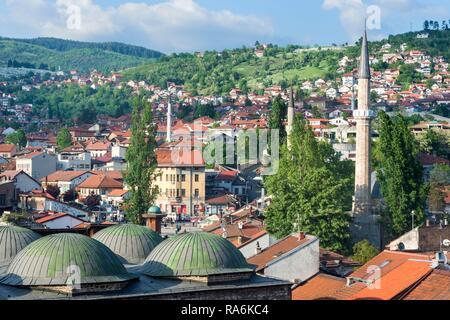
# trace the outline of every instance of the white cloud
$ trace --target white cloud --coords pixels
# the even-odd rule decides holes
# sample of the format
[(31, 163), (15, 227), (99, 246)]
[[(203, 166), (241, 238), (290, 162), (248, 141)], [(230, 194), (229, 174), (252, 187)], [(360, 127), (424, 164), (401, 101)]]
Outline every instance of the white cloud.
[[(258, 39), (271, 38), (275, 32), (271, 22), (252, 15), (241, 15), (227, 10), (215, 11), (209, 10), (199, 5), (193, 0), (168, 0), (155, 4), (129, 2), (116, 6), (112, 6), (105, 8), (98, 5), (92, 0), (6, 0), (6, 18), (0, 22), (0, 28), (4, 35), (25, 37), (38, 36), (49, 36), (82, 40), (99, 41), (121, 41), (140, 45), (164, 51), (187, 51), (218, 48), (233, 47), (252, 43)], [(72, 6), (79, 6), (81, 14), (80, 29), (69, 29), (66, 24), (69, 17), (68, 10)]]
[[(364, 20), (366, 16), (366, 10), (369, 5), (375, 5), (379, 7), (381, 11), (381, 30), (369, 30), (371, 33), (371, 39), (375, 40), (386, 37), (388, 34), (409, 31), (411, 21), (419, 21), (431, 18), (448, 17), (449, 11), (448, 6), (429, 3), (425, 0), (332, 0), (324, 0), (321, 7), (325, 10), (331, 10), (335, 9), (339, 11), (341, 23), (353, 41), (361, 37), (362, 31), (364, 27)], [(421, 29), (419, 25), (411, 26), (416, 29)]]

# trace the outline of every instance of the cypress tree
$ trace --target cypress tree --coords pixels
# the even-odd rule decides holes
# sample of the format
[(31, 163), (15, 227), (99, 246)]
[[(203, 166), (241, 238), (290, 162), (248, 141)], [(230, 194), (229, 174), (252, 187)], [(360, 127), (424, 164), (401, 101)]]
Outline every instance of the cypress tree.
[(133, 102), (132, 125), (132, 134), (130, 146), (127, 151), (125, 158), (127, 162), (128, 166), (124, 175), (126, 184), (130, 187), (131, 195), (127, 202), (126, 216), (129, 221), (139, 224), (142, 222), (142, 216), (154, 202), (158, 192), (157, 186), (152, 185), (155, 180), (155, 172), (157, 165), (155, 150), (156, 146), (155, 135), (155, 129), (152, 119), (152, 108), (148, 103), (144, 103), (144, 108), (140, 109), (140, 102), (137, 97)]

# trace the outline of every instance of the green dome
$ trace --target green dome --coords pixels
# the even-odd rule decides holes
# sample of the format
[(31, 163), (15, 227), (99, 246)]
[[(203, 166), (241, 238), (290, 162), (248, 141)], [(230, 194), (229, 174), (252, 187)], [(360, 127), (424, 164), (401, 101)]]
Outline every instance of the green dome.
[(24, 248), (32, 242), (42, 237), (34, 231), (28, 229), (15, 226), (0, 226), (0, 265), (5, 265), (9, 264), (16, 255)]
[(246, 273), (253, 272), (254, 268), (246, 262), (246, 260), (242, 254), (232, 243), (225, 239), (214, 234), (203, 232), (194, 232), (180, 235), (165, 240), (152, 251), (141, 268), (141, 272), (149, 276), (158, 277), (203, 277), (235, 273)]
[(99, 242), (84, 235), (68, 233), (47, 236), (35, 241), (20, 252), (14, 259), (9, 266), (7, 274), (0, 279), (0, 283), (8, 285), (19, 286), (65, 286), (75, 277), (70, 274), (79, 269), (79, 284), (96, 284), (101, 283), (124, 282), (136, 277), (128, 273), (125, 268), (115, 254), (108, 248)]
[(105, 245), (115, 253), (123, 263), (134, 264), (139, 264), (143, 262), (150, 253), (159, 243), (163, 241), (162, 237), (157, 233), (143, 226), (131, 224), (122, 224), (109, 227), (98, 232), (93, 238), (99, 241)]
[(160, 207), (156, 206), (153, 206), (149, 208), (148, 211), (149, 214), (160, 214), (162, 213)]

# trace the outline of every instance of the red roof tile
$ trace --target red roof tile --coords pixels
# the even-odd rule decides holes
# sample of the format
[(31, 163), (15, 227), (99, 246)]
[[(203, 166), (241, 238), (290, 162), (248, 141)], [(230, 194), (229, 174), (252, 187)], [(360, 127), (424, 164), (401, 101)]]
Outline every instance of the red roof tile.
[(281, 240), (269, 247), (265, 249), (260, 253), (254, 256), (247, 259), (247, 262), (257, 266), (257, 271), (264, 269), (270, 262), (302, 245), (312, 241), (311, 237), (307, 236), (303, 239), (299, 240), (299, 237), (296, 235), (291, 235)]
[(333, 299), (332, 294), (339, 289), (346, 285), (346, 280), (343, 278), (336, 277), (326, 274), (320, 273), (309, 280), (305, 283), (300, 285), (293, 290), (292, 291), (292, 300), (324, 300)]

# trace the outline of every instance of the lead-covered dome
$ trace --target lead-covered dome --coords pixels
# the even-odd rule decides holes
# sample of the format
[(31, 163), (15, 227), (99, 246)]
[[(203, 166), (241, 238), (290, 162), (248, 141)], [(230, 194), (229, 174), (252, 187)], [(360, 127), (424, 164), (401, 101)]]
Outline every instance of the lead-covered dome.
[(122, 225), (117, 225), (106, 228), (98, 232), (93, 238), (99, 241), (105, 245), (115, 253), (124, 264), (141, 264), (156, 246), (163, 241), (162, 237), (157, 233), (143, 226), (132, 224), (120, 224)]
[(9, 264), (16, 255), (24, 248), (34, 241), (40, 238), (41, 236), (35, 232), (31, 230), (25, 228), (14, 226), (7, 225), (9, 226), (0, 226), (0, 267)]
[(203, 232), (193, 232), (179, 235), (164, 241), (153, 250), (146, 260), (141, 269), (142, 274), (155, 277), (184, 278), (207, 282), (214, 282), (238, 280), (250, 277), (254, 270), (253, 266), (248, 264), (242, 253), (227, 240), (214, 234)]
[[(114, 253), (100, 242), (80, 234), (65, 233), (51, 235), (38, 239), (23, 249), (13, 260), (9, 266), (6, 275), (0, 278), (0, 283), (15, 286), (37, 286), (50, 289), (56, 287), (59, 292), (61, 287), (75, 286), (75, 290), (83, 291), (83, 288), (76, 288), (76, 284), (82, 287), (89, 287), (88, 291), (111, 290), (106, 284), (116, 283), (124, 283), (136, 277), (128, 272)], [(118, 289), (117, 284), (112, 290)]]

